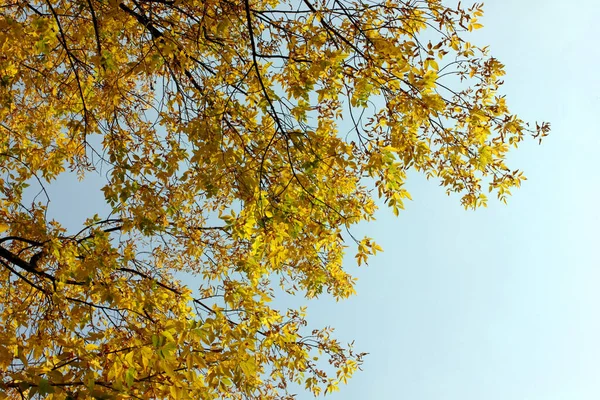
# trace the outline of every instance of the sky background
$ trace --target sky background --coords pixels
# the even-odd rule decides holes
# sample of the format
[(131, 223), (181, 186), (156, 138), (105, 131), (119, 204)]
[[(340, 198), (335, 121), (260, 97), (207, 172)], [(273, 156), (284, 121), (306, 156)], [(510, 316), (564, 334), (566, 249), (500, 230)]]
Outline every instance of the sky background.
[[(527, 121), (550, 121), (553, 132), (540, 147), (532, 139), (509, 157), (511, 167), (525, 170), (528, 180), (509, 200), (508, 206), (492, 200), (486, 210), (464, 211), (457, 197), (448, 197), (438, 183), (412, 173), (406, 185), (415, 200), (406, 204), (406, 210), (395, 218), (390, 210), (380, 209), (377, 221), (354, 229), (355, 236), (373, 237), (386, 251), (371, 260), (368, 267), (357, 268), (350, 253), (346, 267), (359, 278), (356, 297), (337, 303), (324, 297), (309, 304), (309, 320), (312, 327), (334, 326), (341, 342), (355, 341), (357, 350), (369, 352), (363, 368), (340, 392), (328, 397), (334, 400), (347, 399), (468, 400), (596, 400), (600, 398), (600, 267), (597, 240), (600, 223), (598, 178), (600, 138), (596, 117), (600, 116), (600, 80), (598, 76), (600, 25), (600, 1), (489, 0), (485, 7), (484, 27), (471, 37), (472, 43), (491, 46), (491, 53), (507, 66), (504, 89), (511, 110)], [(74, 192), (68, 177), (51, 186), (51, 190), (66, 201), (53, 202), (63, 224), (77, 226), (94, 210), (106, 208), (96, 191)], [(298, 400), (312, 399), (311, 394), (299, 393)], [(103, 181), (91, 178), (89, 189)]]
[[(473, 43), (491, 46), (491, 54), (506, 65), (504, 92), (510, 109), (526, 121), (550, 121), (553, 132), (540, 146), (531, 140), (510, 155), (510, 167), (524, 169), (529, 180), (510, 197), (508, 206), (491, 200), (488, 208), (465, 212), (456, 197), (448, 197), (437, 184), (413, 173), (406, 184), (414, 199), (396, 219), (388, 209), (380, 209), (377, 221), (354, 230), (357, 236), (365, 235), (375, 238), (386, 251), (371, 260), (367, 268), (355, 268), (351, 253), (346, 266), (359, 278), (356, 297), (339, 303), (322, 299), (310, 304), (309, 316), (312, 326), (334, 325), (338, 337), (345, 342), (355, 339), (357, 349), (369, 352), (362, 371), (330, 399), (491, 400), (595, 400), (600, 398), (600, 321), (599, 190), (600, 135), (597, 118), (600, 114), (600, 45), (599, 1), (488, 0), (485, 5), (484, 27), (470, 38)], [(300, 400), (313, 398), (307, 394), (300, 394)]]

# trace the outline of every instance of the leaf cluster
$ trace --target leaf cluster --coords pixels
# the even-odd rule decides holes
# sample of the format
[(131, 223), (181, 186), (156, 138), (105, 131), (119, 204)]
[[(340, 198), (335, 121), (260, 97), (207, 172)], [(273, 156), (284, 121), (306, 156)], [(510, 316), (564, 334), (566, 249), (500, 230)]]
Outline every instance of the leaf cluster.
[[(371, 238), (355, 239), (349, 229), (358, 222), (373, 220), (378, 196), (397, 213), (410, 196), (403, 186), (410, 168), (438, 180), (450, 192), (459, 192), (466, 208), (486, 205), (486, 188), (503, 200), (525, 177), (505, 164), (506, 154), (530, 133), (540, 140), (549, 131), (546, 123), (532, 130), (509, 111), (499, 90), (505, 70), (500, 62), (464, 39), (467, 32), (480, 27), (481, 6), (448, 8), (441, 0), (398, 1), (394, 0), (13, 0), (0, 2), (0, 396), (57, 399), (111, 398), (288, 399), (299, 384), (316, 395), (333, 391), (360, 367), (364, 355), (335, 340), (331, 328), (309, 329), (304, 308), (281, 310), (272, 301), (280, 290), (313, 298), (327, 293), (339, 300), (354, 294), (354, 278), (341, 266), (348, 239), (356, 244), (358, 265), (382, 249)], [(106, 179), (101, 192), (109, 211), (97, 210), (77, 230), (47, 216), (51, 201), (46, 188), (63, 174), (75, 174), (81, 179), (98, 173)]]

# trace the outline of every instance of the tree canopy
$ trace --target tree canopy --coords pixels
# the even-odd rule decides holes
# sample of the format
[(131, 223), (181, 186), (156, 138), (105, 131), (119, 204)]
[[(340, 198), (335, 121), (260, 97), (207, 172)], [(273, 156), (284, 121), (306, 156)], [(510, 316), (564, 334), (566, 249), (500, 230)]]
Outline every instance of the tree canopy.
[[(373, 220), (378, 197), (398, 214), (409, 194), (403, 187), (409, 169), (439, 180), (448, 192), (460, 192), (465, 208), (486, 205), (488, 189), (503, 200), (525, 177), (505, 164), (506, 153), (530, 135), (539, 139), (548, 133), (547, 123), (531, 128), (509, 111), (499, 90), (504, 65), (465, 39), (480, 26), (481, 5), (448, 7), (437, 0), (0, 0), (0, 397), (99, 398), (287, 399), (300, 387), (317, 394), (334, 390), (360, 367), (363, 355), (335, 339), (330, 328), (311, 329), (303, 308), (282, 310), (272, 301), (282, 291), (311, 298), (326, 293), (340, 300), (354, 294), (354, 278), (341, 266), (345, 247), (355, 241), (359, 266), (381, 249), (372, 238), (354, 238), (350, 229), (357, 222)], [(50, 200), (47, 189), (61, 174), (100, 175), (106, 180), (101, 192), (109, 211), (99, 210), (75, 230), (48, 216)]]

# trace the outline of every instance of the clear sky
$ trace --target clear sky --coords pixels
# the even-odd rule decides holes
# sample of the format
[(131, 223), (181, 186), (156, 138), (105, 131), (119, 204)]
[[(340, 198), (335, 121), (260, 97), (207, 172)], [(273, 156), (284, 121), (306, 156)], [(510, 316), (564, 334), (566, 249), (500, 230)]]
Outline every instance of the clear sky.
[[(508, 206), (490, 200), (489, 208), (464, 212), (457, 198), (448, 198), (437, 183), (412, 174), (407, 185), (414, 199), (397, 219), (388, 209), (380, 210), (377, 221), (354, 230), (356, 236), (372, 236), (386, 249), (366, 267), (357, 268), (350, 254), (347, 265), (359, 278), (357, 296), (338, 304), (324, 297), (309, 304), (309, 321), (313, 327), (334, 326), (341, 341), (356, 340), (356, 348), (370, 353), (360, 373), (330, 399), (485, 400), (594, 400), (600, 399), (600, 247), (597, 243), (600, 222), (599, 199), (600, 129), (596, 118), (600, 117), (600, 21), (600, 1), (488, 0), (483, 28), (471, 40), (480, 45), (491, 45), (491, 53), (506, 65), (505, 93), (511, 110), (527, 121), (551, 121), (553, 131), (541, 147), (532, 141), (510, 155), (510, 166), (524, 170), (529, 180), (510, 198)], [(60, 181), (51, 188), (70, 200), (56, 207), (62, 223), (80, 225), (90, 209), (105, 209), (96, 191), (71, 193), (68, 181)], [(299, 400), (313, 398), (300, 392)]]
[[(414, 200), (397, 219), (389, 210), (381, 209), (376, 222), (361, 227), (357, 233), (376, 238), (386, 251), (372, 260), (369, 267), (357, 269), (359, 295), (341, 304), (321, 299), (309, 309), (312, 324), (336, 326), (337, 336), (347, 341), (355, 339), (357, 348), (369, 352), (363, 370), (330, 399), (491, 400), (595, 400), (600, 398), (600, 260), (598, 239), (600, 227), (599, 195), (600, 141), (600, 44), (600, 1), (488, 0), (485, 5), (484, 28), (471, 38), (474, 43), (491, 46), (491, 53), (506, 65), (505, 93), (511, 110), (527, 121), (550, 121), (552, 133), (540, 147), (532, 141), (510, 155), (511, 167), (524, 169), (529, 180), (510, 198), (508, 206), (491, 201), (487, 210), (463, 211), (457, 199), (447, 197), (437, 183), (412, 175), (408, 185)], [(309, 399), (313, 396), (302, 394), (299, 399)]]

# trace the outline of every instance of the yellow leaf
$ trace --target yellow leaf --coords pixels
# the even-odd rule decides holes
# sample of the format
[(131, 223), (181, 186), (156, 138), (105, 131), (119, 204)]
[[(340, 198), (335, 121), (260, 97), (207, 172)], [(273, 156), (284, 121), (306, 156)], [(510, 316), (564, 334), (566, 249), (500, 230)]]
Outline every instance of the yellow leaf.
[(89, 343), (85, 345), (85, 350), (88, 351), (93, 351), (98, 349), (100, 347), (96, 344), (92, 343)]
[(162, 334), (168, 341), (173, 342), (175, 341), (174, 337), (172, 335), (168, 330), (165, 330), (161, 332), (161, 336)]

